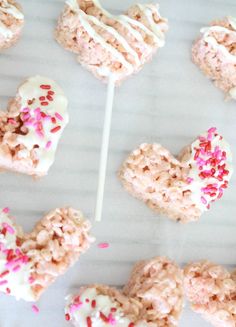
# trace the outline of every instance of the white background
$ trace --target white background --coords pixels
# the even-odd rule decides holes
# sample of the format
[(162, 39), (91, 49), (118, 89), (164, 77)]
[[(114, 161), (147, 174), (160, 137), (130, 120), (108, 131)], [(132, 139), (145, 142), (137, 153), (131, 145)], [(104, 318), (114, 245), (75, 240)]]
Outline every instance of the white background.
[[(170, 29), (167, 36), (166, 46), (160, 50), (151, 63), (146, 65), (142, 72), (126, 81), (116, 92), (113, 118), (103, 219), (101, 223), (93, 223), (93, 233), (97, 238), (97, 242), (105, 241), (110, 243), (110, 248), (106, 250), (98, 249), (96, 243), (67, 274), (62, 277), (44, 294), (39, 302), (40, 314), (36, 316), (31, 309), (31, 305), (4, 295), (0, 296), (0, 327), (63, 327), (69, 325), (64, 320), (64, 296), (70, 292), (75, 292), (80, 285), (93, 282), (115, 285), (124, 284), (135, 261), (158, 255), (168, 255), (182, 265), (189, 261), (207, 258), (230, 267), (236, 263), (236, 235), (235, 175), (223, 199), (212, 207), (211, 211), (205, 214), (199, 222), (182, 226), (174, 223), (163, 217), (158, 217), (143, 204), (134, 199), (123, 190), (116, 176), (117, 170), (130, 151), (143, 142), (160, 142), (175, 154), (199, 134), (212, 126), (216, 126), (232, 146), (233, 153), (236, 154), (236, 102), (224, 102), (223, 94), (210, 83), (190, 61), (190, 50), (193, 40), (198, 36), (200, 27), (207, 25), (213, 18), (220, 18), (226, 15), (236, 15), (236, 0), (160, 0), (161, 15), (169, 18)], [(105, 86), (77, 64), (74, 55), (61, 49), (53, 39), (53, 32), (57, 18), (63, 7), (63, 0), (21, 0), (26, 18), (26, 24), (22, 38), (15, 47), (0, 54), (0, 107), (5, 110), (8, 98), (14, 95), (17, 87), (24, 78), (38, 74), (45, 75), (56, 80), (63, 88), (69, 100), (70, 122), (64, 134), (58, 150), (55, 163), (48, 176), (37, 182), (26, 176), (4, 173), (0, 175), (0, 207), (9, 206), (19, 222), (28, 232), (46, 211), (59, 206), (70, 205), (81, 209), (87, 217), (93, 220), (95, 203), (99, 156), (106, 91)], [(208, 327), (206, 322), (186, 308), (179, 326), (186, 327)], [(102, 0), (107, 9), (118, 11), (125, 9), (136, 1)]]

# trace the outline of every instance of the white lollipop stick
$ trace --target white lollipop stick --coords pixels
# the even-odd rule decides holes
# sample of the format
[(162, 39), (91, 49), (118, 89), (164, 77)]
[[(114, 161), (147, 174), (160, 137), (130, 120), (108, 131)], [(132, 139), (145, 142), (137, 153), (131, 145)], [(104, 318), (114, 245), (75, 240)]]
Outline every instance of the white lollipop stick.
[(99, 176), (98, 180), (97, 197), (96, 207), (95, 214), (95, 221), (101, 221), (103, 206), (104, 192), (106, 177), (107, 162), (108, 156), (109, 146), (109, 142), (111, 126), (112, 113), (114, 96), (115, 86), (115, 79), (112, 74), (109, 79), (107, 91), (107, 96), (105, 112), (103, 131), (101, 151), (100, 157)]

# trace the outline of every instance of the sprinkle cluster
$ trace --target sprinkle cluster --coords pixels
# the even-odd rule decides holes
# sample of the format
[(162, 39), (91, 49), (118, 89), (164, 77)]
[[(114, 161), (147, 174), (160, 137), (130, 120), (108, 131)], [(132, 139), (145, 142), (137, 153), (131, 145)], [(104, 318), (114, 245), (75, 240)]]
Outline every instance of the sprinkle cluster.
[[(37, 107), (36, 109), (29, 108), (34, 104), (36, 100), (35, 98), (27, 100), (28, 107), (22, 108), (21, 111), (21, 118), (24, 127), (32, 127), (38, 137), (43, 139), (45, 136), (45, 123), (48, 122), (53, 125), (49, 132), (53, 134), (58, 132), (61, 128), (60, 121), (63, 121), (63, 117), (56, 111), (54, 115), (47, 114), (43, 111), (42, 106), (45, 110), (54, 100), (55, 92), (50, 84), (43, 84), (39, 86), (42, 92), (42, 93), (37, 99), (40, 103), (41, 107)], [(46, 150), (50, 148), (52, 144), (52, 140), (47, 140), (45, 146)], [(8, 121), (11, 125), (15, 125), (18, 123), (11, 117)]]
[[(100, 318), (101, 320), (102, 321), (108, 325), (112, 326), (116, 326), (117, 320), (115, 316), (116, 311), (117, 313), (117, 308), (113, 307), (112, 307), (108, 315), (104, 314), (103, 312), (99, 310), (97, 316), (96, 314), (96, 318)], [(79, 295), (78, 297), (74, 298), (73, 302), (69, 307), (69, 313), (66, 313), (65, 316), (66, 321), (70, 321), (71, 319), (71, 315), (82, 307), (84, 304)], [(91, 310), (96, 310), (97, 306), (96, 300), (95, 299), (89, 300), (91, 299), (87, 298), (86, 297), (85, 302), (91, 306)], [(86, 320), (87, 326), (84, 327), (93, 327), (93, 323), (91, 315), (85, 318), (87, 319)], [(128, 327), (134, 327), (135, 325), (133, 322), (129, 323)]]
[[(209, 210), (209, 202), (215, 201), (217, 199), (221, 198), (223, 194), (223, 190), (228, 187), (228, 180), (229, 170), (226, 168), (227, 154), (225, 150), (221, 149), (219, 145), (213, 145), (213, 141), (217, 138), (221, 141), (223, 138), (217, 132), (216, 128), (210, 128), (207, 132), (207, 136), (200, 136), (198, 139), (198, 146), (195, 146), (193, 156), (199, 171), (198, 176), (201, 180), (206, 182), (206, 186), (201, 188), (201, 201)], [(188, 182), (190, 183), (194, 180), (189, 177)]]
[[(19, 247), (19, 243), (17, 239), (16, 240), (16, 246), (13, 250), (13, 248), (7, 248), (4, 243), (6, 243), (3, 240), (5, 239), (7, 234), (9, 234), (13, 235), (16, 233), (13, 227), (11, 226), (6, 222), (2, 222), (0, 226), (0, 253), (4, 256), (5, 260), (5, 269), (0, 275), (0, 287), (6, 287), (5, 292), (10, 295), (11, 291), (11, 290), (8, 286), (8, 275), (11, 273), (16, 273), (21, 270), (21, 268), (29, 262), (29, 260), (28, 256), (23, 253), (22, 252)], [(9, 211), (7, 207), (2, 211), (5, 213)]]

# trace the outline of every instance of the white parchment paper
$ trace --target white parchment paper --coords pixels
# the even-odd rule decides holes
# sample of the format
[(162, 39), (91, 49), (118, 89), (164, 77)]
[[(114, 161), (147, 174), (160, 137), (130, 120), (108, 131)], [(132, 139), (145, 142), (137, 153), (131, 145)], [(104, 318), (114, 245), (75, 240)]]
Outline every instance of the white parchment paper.
[[(229, 15), (236, 15), (236, 0), (160, 0), (161, 15), (169, 18), (170, 27), (166, 45), (138, 75), (131, 78), (116, 90), (109, 157), (103, 219), (101, 223), (94, 224), (93, 231), (97, 238), (97, 242), (109, 242), (110, 246), (107, 250), (100, 250), (95, 244), (67, 274), (60, 278), (44, 295), (39, 302), (40, 314), (36, 315), (31, 309), (31, 305), (3, 295), (0, 296), (0, 327), (64, 327), (68, 326), (64, 319), (64, 299), (65, 295), (76, 290), (80, 285), (97, 282), (120, 286), (127, 280), (130, 269), (135, 261), (158, 255), (168, 255), (182, 265), (189, 261), (206, 258), (231, 267), (236, 264), (236, 215), (235, 174), (229, 187), (221, 201), (212, 206), (211, 211), (205, 214), (199, 223), (182, 226), (174, 223), (163, 217), (158, 217), (143, 204), (134, 199), (123, 190), (116, 176), (117, 170), (130, 151), (143, 142), (160, 142), (175, 154), (199, 134), (212, 126), (216, 126), (232, 146), (233, 153), (236, 157), (236, 102), (225, 102), (222, 94), (199, 71), (190, 61), (190, 49), (192, 42), (199, 33), (199, 29), (213, 19)], [(23, 35), (17, 46), (0, 54), (0, 105), (3, 110), (9, 98), (14, 95), (18, 85), (24, 78), (37, 74), (45, 75), (56, 80), (63, 88), (69, 100), (70, 122), (64, 134), (58, 150), (55, 163), (48, 176), (37, 182), (25, 176), (4, 173), (0, 175), (0, 207), (9, 206), (18, 223), (22, 224), (26, 230), (30, 230), (43, 213), (58, 206), (71, 205), (82, 210), (87, 217), (93, 220), (105, 99), (106, 87), (76, 63), (74, 55), (62, 50), (53, 39), (53, 32), (57, 18), (63, 7), (63, 0), (21, 0), (26, 17), (26, 24)], [(189, 310), (187, 305), (180, 324), (181, 327), (208, 327), (207, 323)], [(117, 11), (123, 10), (136, 1), (102, 0), (107, 9)]]

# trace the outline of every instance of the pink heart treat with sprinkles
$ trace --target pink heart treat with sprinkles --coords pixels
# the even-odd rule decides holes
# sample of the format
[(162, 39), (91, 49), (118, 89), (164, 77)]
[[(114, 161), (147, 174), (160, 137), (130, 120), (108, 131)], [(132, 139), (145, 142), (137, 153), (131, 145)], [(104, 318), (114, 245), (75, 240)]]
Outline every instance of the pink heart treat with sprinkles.
[(136, 264), (132, 272), (129, 280), (123, 290), (119, 290), (105, 285), (93, 285), (82, 287), (76, 295), (68, 297), (65, 312), (65, 319), (70, 322), (76, 327), (103, 327), (107, 326), (126, 327), (172, 327), (177, 326), (183, 307), (183, 275), (182, 271), (176, 264), (164, 257), (157, 257), (147, 261), (142, 261)]
[(22, 299), (26, 301), (37, 301), (41, 295), (58, 277), (66, 272), (79, 258), (81, 254), (87, 251), (93, 239), (89, 233), (91, 227), (89, 221), (85, 220), (81, 212), (71, 208), (62, 208), (51, 211), (40, 221), (39, 221), (32, 232), (28, 234), (24, 234), (21, 228), (14, 223), (11, 216), (3, 210), (0, 213), (0, 292), (13, 296), (17, 299)]
[(221, 198), (225, 189), (227, 188), (233, 172), (232, 163), (232, 154), (229, 146), (215, 128), (210, 128), (207, 132), (201, 135), (190, 145), (184, 148), (177, 158), (159, 144), (143, 144), (130, 155), (123, 164), (118, 174), (126, 190), (134, 196), (143, 201), (152, 209), (171, 218), (171, 219), (185, 223), (198, 220), (203, 213), (209, 209), (211, 203)]
[(0, 112), (0, 169), (12, 171), (39, 177), (46, 175), (49, 169), (53, 163), (59, 140), (66, 125), (69, 119), (67, 109), (68, 102), (61, 88), (53, 81), (47, 78), (39, 76), (28, 78), (19, 88), (16, 97), (9, 102), (8, 108), (7, 112)]

